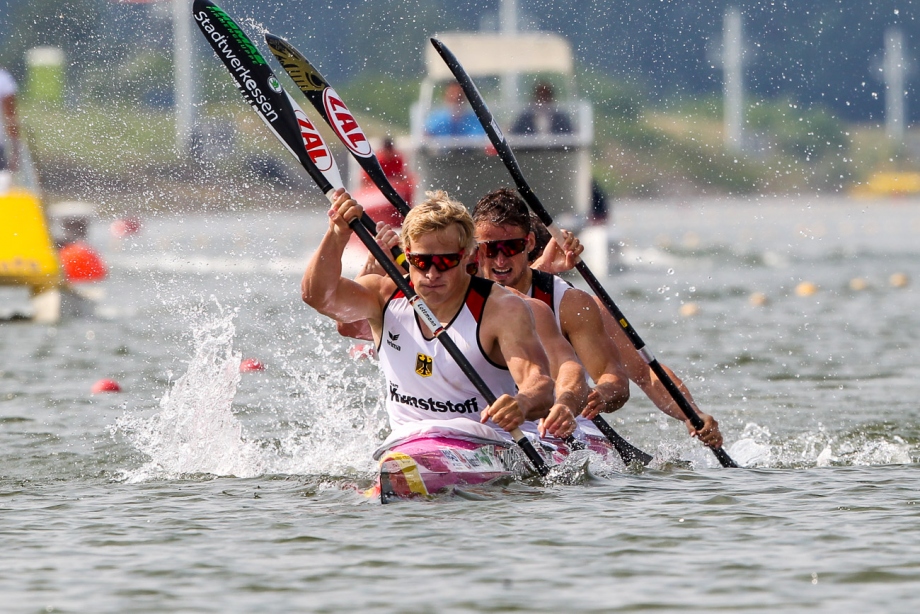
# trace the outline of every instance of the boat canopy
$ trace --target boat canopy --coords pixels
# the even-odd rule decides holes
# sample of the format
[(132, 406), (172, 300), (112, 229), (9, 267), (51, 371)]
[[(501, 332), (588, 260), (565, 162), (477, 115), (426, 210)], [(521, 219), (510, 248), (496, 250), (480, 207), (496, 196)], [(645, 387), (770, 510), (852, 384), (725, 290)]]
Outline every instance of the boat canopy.
[[(540, 73), (544, 72), (571, 75), (574, 70), (573, 56), (569, 42), (557, 33), (542, 32), (524, 32), (511, 35), (498, 33), (466, 32), (447, 32), (435, 36), (462, 59), (464, 69), (473, 77), (492, 76), (508, 74)], [(452, 74), (433, 46), (427, 45), (425, 59), (428, 78), (437, 81), (452, 79)]]

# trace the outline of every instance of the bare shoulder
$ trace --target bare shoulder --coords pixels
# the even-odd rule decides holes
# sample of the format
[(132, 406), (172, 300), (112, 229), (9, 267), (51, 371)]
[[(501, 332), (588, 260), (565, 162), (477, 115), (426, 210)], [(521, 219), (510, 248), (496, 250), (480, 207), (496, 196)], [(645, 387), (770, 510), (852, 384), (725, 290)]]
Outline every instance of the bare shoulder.
[(395, 282), (387, 276), (383, 276), (375, 274), (368, 274), (359, 278), (355, 281), (375, 294), (380, 300), (381, 306), (395, 292), (397, 287)]
[(535, 319), (538, 323), (545, 322), (551, 322), (555, 327), (555, 318), (551, 309), (547, 304), (540, 300), (529, 297), (524, 297), (525, 302), (532, 312)]
[(515, 329), (519, 324), (529, 323), (532, 328), (533, 317), (531, 309), (526, 302), (526, 297), (518, 292), (510, 290), (497, 284), (493, 284), (485, 309), (482, 325), (498, 333)]
[(565, 292), (560, 303), (560, 315), (563, 320), (571, 318), (583, 318), (586, 316), (599, 316), (599, 309), (593, 298), (586, 292), (577, 288), (572, 288)]
[(529, 310), (525, 302), (526, 297), (518, 291), (501, 286), (496, 283), (492, 287), (487, 304), (487, 310), (489, 307), (493, 311), (498, 309)]

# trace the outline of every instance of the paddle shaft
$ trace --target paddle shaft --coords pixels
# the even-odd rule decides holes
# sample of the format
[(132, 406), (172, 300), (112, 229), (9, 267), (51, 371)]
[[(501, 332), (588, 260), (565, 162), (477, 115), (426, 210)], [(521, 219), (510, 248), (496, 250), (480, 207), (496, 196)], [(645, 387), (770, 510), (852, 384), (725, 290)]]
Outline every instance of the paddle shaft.
[[(432, 43), (460, 84), (478, 119), (512, 177), (522, 197), (532, 211), (537, 215), (560, 245), (564, 242), (561, 232), (526, 180), (514, 155), (477, 88), (456, 57), (445, 45), (432, 37)], [(585, 263), (578, 258), (576, 268), (591, 288), (618, 322), (641, 357), (646, 362), (695, 429), (704, 427), (704, 422), (671, 378), (648, 349), (644, 342)], [(738, 466), (720, 446), (711, 449), (724, 468)]]

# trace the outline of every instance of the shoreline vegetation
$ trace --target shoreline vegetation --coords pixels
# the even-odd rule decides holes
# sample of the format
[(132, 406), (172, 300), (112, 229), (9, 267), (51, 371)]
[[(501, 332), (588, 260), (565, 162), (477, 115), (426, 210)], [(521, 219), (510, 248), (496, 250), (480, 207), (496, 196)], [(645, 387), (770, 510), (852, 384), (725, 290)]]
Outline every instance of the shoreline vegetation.
[[(171, 110), (120, 106), (70, 108), (23, 101), (20, 111), (46, 201), (81, 200), (95, 203), (101, 213), (123, 214), (147, 210), (176, 211), (326, 206), (306, 176), (250, 110), (240, 102), (225, 102), (200, 108), (200, 126), (193, 140), (193, 154), (187, 159), (177, 155), (174, 139), (174, 118)], [(920, 133), (908, 133), (906, 146), (897, 147), (887, 140), (883, 126), (846, 124), (819, 109), (806, 110), (786, 101), (753, 102), (746, 117), (746, 145), (744, 155), (732, 155), (723, 148), (719, 100), (697, 100), (680, 108), (644, 109), (624, 98), (611, 97), (595, 105), (595, 146), (592, 171), (614, 204), (617, 198), (664, 199), (755, 194), (839, 194), (852, 192), (877, 172), (915, 172), (920, 170)], [(367, 108), (367, 116), (358, 119), (372, 138), (406, 132), (406, 126), (380, 123), (375, 117), (394, 118), (395, 112), (358, 101), (353, 108)], [(344, 174), (348, 156), (330, 132), (324, 133)]]

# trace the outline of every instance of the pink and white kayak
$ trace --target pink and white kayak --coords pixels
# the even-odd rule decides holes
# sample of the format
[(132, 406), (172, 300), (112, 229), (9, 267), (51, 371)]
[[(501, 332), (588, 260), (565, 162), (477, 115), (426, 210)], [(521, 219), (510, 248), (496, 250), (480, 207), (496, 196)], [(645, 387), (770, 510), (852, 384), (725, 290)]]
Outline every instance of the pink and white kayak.
[[(529, 471), (524, 456), (513, 442), (503, 438), (491, 428), (467, 419), (424, 421), (398, 427), (374, 455), (379, 462), (377, 483), (365, 494), (381, 498), (383, 503), (396, 498), (426, 497), (447, 491), (454, 487), (482, 485), (521, 477)], [(561, 441), (557, 445), (538, 445), (549, 465), (561, 463), (570, 451)], [(613, 449), (605, 439), (589, 436), (585, 442), (590, 450), (602, 455), (612, 453)]]

